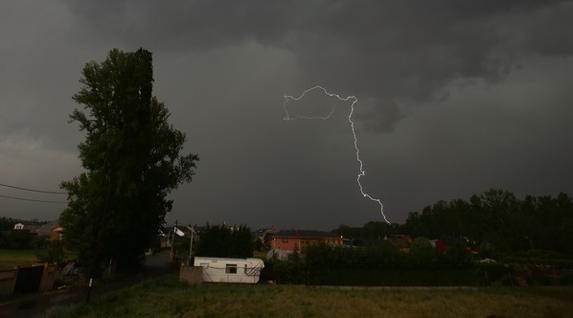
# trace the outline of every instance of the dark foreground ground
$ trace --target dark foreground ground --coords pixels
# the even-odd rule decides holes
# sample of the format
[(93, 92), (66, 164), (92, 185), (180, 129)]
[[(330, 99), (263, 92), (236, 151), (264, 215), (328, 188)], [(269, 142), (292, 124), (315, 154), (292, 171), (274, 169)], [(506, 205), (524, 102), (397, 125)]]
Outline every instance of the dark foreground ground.
[[(71, 287), (71, 288), (39, 294), (22, 295), (13, 300), (6, 303), (0, 303), (0, 318), (8, 317), (12, 318), (27, 317), (45, 317), (48, 311), (53, 307), (85, 303), (87, 294), (87, 288), (83, 287)], [(117, 281), (105, 283), (96, 283), (91, 295), (91, 299), (96, 299), (114, 291), (154, 278), (164, 276), (173, 271), (169, 261), (169, 252), (166, 251), (147, 257), (144, 266), (143, 272), (137, 276), (121, 279)]]
[(191, 287), (179, 282), (173, 275), (148, 281), (96, 297), (91, 304), (54, 308), (47, 313), (47, 317), (394, 317), (571, 317), (573, 310), (573, 287), (520, 287), (504, 288), (486, 287), (482, 288), (428, 287), (388, 287), (384, 288), (318, 287), (279, 285), (256, 285), (250, 286), (228, 285), (203, 285)]

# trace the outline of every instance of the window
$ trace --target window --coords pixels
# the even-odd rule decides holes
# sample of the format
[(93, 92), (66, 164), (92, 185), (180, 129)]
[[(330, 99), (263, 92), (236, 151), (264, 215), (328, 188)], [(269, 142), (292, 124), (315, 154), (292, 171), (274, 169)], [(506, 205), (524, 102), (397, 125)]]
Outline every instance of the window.
[(237, 272), (237, 264), (226, 264), (225, 273), (230, 274), (236, 274)]

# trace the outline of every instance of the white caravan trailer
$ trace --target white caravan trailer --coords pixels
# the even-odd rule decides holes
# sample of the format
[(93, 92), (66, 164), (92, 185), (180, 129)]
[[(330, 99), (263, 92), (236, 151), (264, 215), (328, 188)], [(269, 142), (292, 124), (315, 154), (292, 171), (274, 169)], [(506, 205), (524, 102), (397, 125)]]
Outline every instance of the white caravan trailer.
[(264, 263), (261, 259), (255, 258), (227, 258), (205, 257), (194, 257), (194, 266), (198, 267), (198, 266), (202, 267), (202, 277), (204, 282), (242, 283), (249, 283), (254, 284), (259, 281), (261, 271), (264, 267)]

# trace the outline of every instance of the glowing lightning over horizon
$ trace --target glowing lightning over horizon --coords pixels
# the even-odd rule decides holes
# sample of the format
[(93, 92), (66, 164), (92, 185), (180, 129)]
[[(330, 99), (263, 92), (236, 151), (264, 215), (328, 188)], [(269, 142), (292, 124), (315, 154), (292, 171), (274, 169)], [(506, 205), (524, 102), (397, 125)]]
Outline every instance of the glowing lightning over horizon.
[(388, 224), (392, 224), (386, 217), (384, 213), (384, 207), (381, 200), (373, 197), (369, 194), (365, 192), (363, 187), (360, 181), (361, 177), (365, 176), (366, 172), (363, 167), (363, 162), (360, 157), (360, 150), (358, 146), (358, 141), (354, 123), (352, 119), (354, 111), (354, 107), (358, 100), (355, 96), (349, 96), (343, 97), (338, 94), (328, 92), (325, 88), (319, 85), (317, 85), (304, 91), (297, 97), (286, 95), (284, 97), (283, 107), (286, 115), (283, 119), (285, 120), (306, 119), (312, 119), (329, 120), (335, 111), (334, 105), (332, 109), (326, 116), (296, 116), (293, 118), (288, 111), (287, 107), (288, 101), (300, 101), (307, 93), (316, 89), (320, 89), (324, 94), (330, 97), (334, 97), (341, 101), (351, 101), (349, 117), (348, 118), (353, 136), (356, 159), (359, 164), (359, 172), (356, 179), (360, 191), (363, 197), (375, 202), (379, 205), (381, 215)]

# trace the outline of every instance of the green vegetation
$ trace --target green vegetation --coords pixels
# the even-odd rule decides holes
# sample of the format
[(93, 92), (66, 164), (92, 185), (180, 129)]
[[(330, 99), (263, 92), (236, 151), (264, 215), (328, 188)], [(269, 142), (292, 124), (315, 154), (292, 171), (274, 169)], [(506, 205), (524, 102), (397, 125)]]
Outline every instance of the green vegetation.
[(52, 309), (48, 316), (61, 318), (72, 317), (566, 317), (573, 311), (573, 288), (449, 288), (381, 288), (361, 289), (272, 285), (239, 286), (219, 285), (204, 285), (189, 287), (177, 281), (174, 276), (143, 283), (96, 298), (90, 305), (77, 305)]
[(444, 253), (432, 247), (426, 239), (420, 237), (414, 240), (410, 253), (401, 252), (389, 242), (383, 242), (376, 246), (358, 247), (351, 248), (322, 245), (307, 246), (304, 257), (296, 253), (290, 254), (287, 260), (283, 261), (274, 258), (266, 261), (262, 274), (262, 281), (272, 280), (281, 283), (310, 284), (314, 285), (401, 286), (472, 286), (498, 284), (515, 285), (515, 274), (511, 267), (507, 267), (502, 264), (481, 264), (473, 261), (471, 256), (467, 250), (454, 246)]
[[(405, 224), (388, 224), (381, 222), (371, 222), (356, 228), (342, 225), (334, 232), (354, 240), (355, 247), (351, 249), (323, 249), (316, 258), (314, 254), (318, 252), (311, 249), (307, 252), (307, 260), (295, 262), (291, 260), (278, 265), (276, 271), (271, 271), (272, 266), (266, 269), (276, 280), (309, 282), (308, 277), (312, 277), (316, 283), (335, 284), (375, 284), (393, 285), (395, 281), (400, 285), (400, 280), (388, 279), (388, 273), (400, 270), (393, 276), (404, 277), (403, 284), (429, 285), (434, 284), (445, 285), (486, 285), (493, 284), (570, 285), (573, 266), (573, 199), (564, 193), (555, 196), (526, 196), (521, 200), (508, 191), (491, 190), (479, 195), (474, 195), (467, 201), (460, 199), (449, 201), (441, 201), (418, 212), (411, 213)], [(409, 234), (413, 239), (409, 255), (401, 253), (388, 247), (384, 237), (391, 234)], [(426, 238), (439, 239), (446, 243), (446, 253), (440, 253), (430, 246)], [(497, 260), (497, 264), (479, 264), (475, 262), (480, 259), (491, 258)], [(469, 255), (468, 250), (476, 252), (477, 256)], [(306, 271), (293, 271), (292, 268), (302, 268)], [(299, 277), (294, 278), (290, 273), (296, 273)], [(431, 271), (442, 271), (433, 275)], [(440, 279), (430, 276), (439, 276), (445, 279)], [(336, 282), (337, 275), (341, 283)]]
[(38, 262), (35, 250), (27, 249), (20, 250), (16, 249), (0, 249), (0, 268), (9, 268), (17, 266), (21, 266), (30, 265)]
[(14, 225), (15, 224), (22, 221), (22, 220), (10, 218), (2, 216), (0, 216), (0, 231), (12, 230)]
[(66, 251), (60, 241), (50, 242), (47, 237), (40, 236), (26, 229), (22, 230), (13, 230), (14, 224), (22, 221), (21, 220), (1, 217), (0, 220), (0, 267), (5, 267), (24, 266), (44, 262), (61, 264), (72, 255)]
[(402, 228), (403, 232), (409, 233), (415, 236), (424, 236), (432, 238), (455, 239), (467, 238), (472, 243), (476, 245), (488, 243), (501, 252), (506, 254), (534, 250), (546, 250), (555, 251), (559, 253), (573, 255), (573, 212), (573, 201), (568, 195), (561, 193), (557, 197), (545, 196), (527, 196), (523, 199), (519, 199), (510, 192), (499, 190), (491, 190), (480, 195), (474, 195), (467, 201), (463, 200), (441, 201), (425, 208), (420, 212), (411, 213)]
[(33, 233), (28, 230), (18, 230), (8, 229), (6, 230), (0, 231), (0, 248), (9, 249), (31, 249), (40, 248), (45, 246), (47, 241), (46, 238), (40, 237)]
[(449, 201), (440, 201), (417, 212), (410, 213), (405, 224), (387, 224), (383, 222), (370, 222), (361, 227), (351, 227), (343, 225), (333, 231), (354, 240), (355, 245), (366, 246), (378, 244), (387, 234), (408, 234), (413, 237), (426, 237), (432, 239), (441, 239), (447, 241), (448, 246), (462, 244), (469, 248), (479, 249), (482, 256), (494, 258), (512, 256), (523, 258), (529, 257), (533, 259), (573, 259), (573, 251), (573, 200), (568, 194), (561, 193), (556, 196), (525, 196), (522, 200), (510, 192), (501, 190), (490, 190), (482, 194), (470, 196), (469, 200), (458, 199)]
[(48, 243), (47, 247), (38, 251), (37, 257), (40, 262), (55, 263), (60, 265), (64, 263), (65, 261), (74, 257), (73, 253), (69, 252), (64, 249), (64, 244), (60, 241), (52, 241)]
[(205, 229), (201, 234), (196, 249), (196, 255), (200, 256), (223, 257), (234, 257), (245, 258), (253, 256), (254, 244), (250, 229), (246, 226), (240, 226), (238, 229), (232, 230), (224, 225), (216, 226), (207, 225)]
[(169, 193), (182, 183), (191, 181), (198, 156), (193, 154), (185, 155), (181, 154), (186, 137), (181, 131), (174, 129), (168, 121), (170, 114), (166, 106), (153, 96), (153, 69), (151, 52), (141, 49), (134, 52), (123, 52), (114, 48), (103, 63), (89, 62), (83, 68), (81, 81), (82, 87), (73, 99), (84, 109), (72, 111), (71, 120), (78, 123), (87, 138), (79, 145), (80, 159), (86, 172), (61, 185), (69, 194), (69, 205), (60, 217), (60, 223), (66, 231), (65, 240), (68, 245), (77, 255), (88, 275), (96, 277), (102, 273), (104, 266), (111, 264), (119, 271), (126, 273), (135, 273), (140, 266), (145, 250), (152, 246), (167, 212), (171, 210), (173, 201), (168, 198)]
[(69, 260), (76, 258), (75, 254), (62, 249), (60, 242), (51, 242), (48, 248), (32, 249), (0, 249), (0, 268), (11, 268), (17, 266), (26, 266), (41, 263), (54, 263), (61, 264)]

